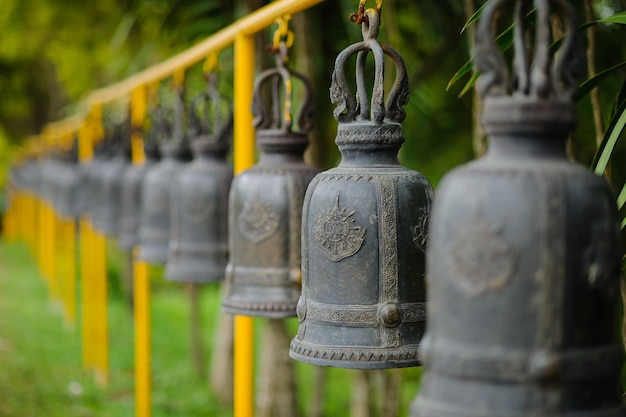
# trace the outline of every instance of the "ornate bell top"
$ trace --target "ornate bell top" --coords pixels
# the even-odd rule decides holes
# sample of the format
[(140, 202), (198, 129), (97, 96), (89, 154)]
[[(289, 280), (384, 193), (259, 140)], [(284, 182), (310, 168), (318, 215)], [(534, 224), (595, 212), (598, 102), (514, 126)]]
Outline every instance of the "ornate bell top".
[[(287, 62), (288, 47), (282, 41), (276, 51), (276, 68), (269, 69), (260, 73), (255, 80), (252, 108), (257, 141), (262, 151), (270, 153), (303, 153), (308, 144), (308, 133), (313, 129), (314, 103), (311, 83), (303, 74), (288, 67)], [(303, 83), (305, 91), (298, 119), (299, 132), (293, 130), (292, 96), (293, 90), (293, 78), (299, 79)], [(271, 93), (268, 98), (270, 103), (266, 103), (263, 97), (263, 87), (267, 84), (271, 85)], [(284, 90), (284, 99), (281, 109), (280, 94), (281, 83)], [(271, 107), (271, 114), (268, 108)]]
[[(379, 43), (377, 39), (380, 25), (380, 10), (364, 10), (358, 22), (362, 24), (363, 41), (351, 45), (342, 51), (336, 59), (330, 91), (331, 102), (336, 105), (333, 115), (339, 123), (336, 141), (337, 146), (362, 145), (378, 145), (399, 148), (405, 140), (401, 124), (406, 115), (403, 106), (409, 101), (409, 85), (405, 64), (400, 54), (390, 46)], [(384, 81), (384, 55), (391, 57), (396, 67), (396, 77), (394, 83), (385, 100)], [(351, 91), (345, 76), (345, 63), (353, 54), (357, 54), (356, 81), (356, 97)], [(371, 102), (366, 91), (365, 72), (366, 58), (370, 50), (374, 58), (374, 79)]]
[(207, 91), (196, 98), (191, 105), (189, 115), (188, 137), (191, 138), (191, 147), (195, 157), (209, 157), (214, 156), (223, 157), (228, 152), (230, 142), (232, 135), (233, 121), (232, 106), (219, 92), (217, 88), (217, 78), (215, 73), (209, 73), (207, 76)]
[[(475, 53), (475, 68), (481, 75), (477, 84), (477, 90), (484, 98), (482, 121), (488, 134), (506, 133), (565, 134), (576, 125), (576, 115), (572, 97), (577, 87), (576, 78), (584, 72), (585, 58), (577, 27), (577, 21), (573, 7), (565, 0), (515, 0), (514, 23), (514, 58), (510, 75), (504, 59), (494, 40), (493, 33), (494, 22), (499, 11), (512, 0), (495, 0), (489, 2), (483, 11), (477, 31)], [(551, 52), (551, 4), (558, 11), (566, 30), (566, 34), (556, 55)], [(528, 44), (527, 21), (533, 7), (536, 18), (533, 49)]]

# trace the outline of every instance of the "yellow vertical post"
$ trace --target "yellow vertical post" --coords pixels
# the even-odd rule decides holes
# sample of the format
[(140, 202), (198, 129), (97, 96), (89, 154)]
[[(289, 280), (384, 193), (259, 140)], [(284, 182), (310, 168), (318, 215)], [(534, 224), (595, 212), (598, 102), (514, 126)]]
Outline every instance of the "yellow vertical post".
[[(94, 309), (92, 284), (94, 279), (93, 273), (92, 238), (92, 230), (90, 220), (88, 214), (83, 214), (80, 219), (79, 228), (80, 261), (81, 309), (81, 334), (83, 367), (90, 370), (95, 364), (93, 348), (94, 344), (94, 325), (93, 315)], [(79, 143), (78, 141), (79, 160), (81, 164), (86, 164), (93, 158), (93, 141), (88, 118), (81, 127), (79, 131)]]
[[(146, 263), (137, 259), (137, 248), (134, 249), (133, 254), (134, 265), (133, 270), (134, 323), (135, 333), (134, 349), (135, 369), (135, 417), (151, 417), (151, 326), (149, 269)], [(140, 86), (133, 91), (130, 105), (132, 132), (131, 138), (132, 154), (132, 162), (136, 165), (143, 165), (145, 158), (142, 130), (146, 111), (147, 95), (145, 86)]]
[[(235, 38), (234, 51), (234, 83), (234, 112), (235, 116), (234, 125), (234, 168), (236, 175), (254, 164), (254, 139), (253, 116), (251, 112), (251, 104), (253, 92), (254, 74), (254, 37), (250, 35), (240, 34)], [(252, 417), (254, 413), (254, 344), (253, 317), (235, 316), (234, 321), (234, 417)]]
[(148, 265), (144, 262), (139, 260), (135, 260), (133, 277), (134, 281), (134, 292), (135, 348), (135, 403), (136, 417), (151, 417), (151, 347), (150, 340), (151, 330), (150, 307), (150, 291), (149, 272)]
[[(94, 342), (95, 364), (95, 370), (96, 382), (102, 386), (107, 386), (109, 377), (109, 348), (107, 307), (108, 305), (108, 293), (106, 263), (106, 240), (105, 236), (92, 228), (92, 242), (93, 282), (92, 294), (94, 298), (93, 301), (93, 325), (96, 329)], [(102, 112), (102, 105), (93, 105), (89, 114), (90, 121), (89, 125), (92, 143), (96, 143), (103, 139)]]
[(109, 352), (108, 319), (107, 309), (108, 303), (108, 290), (106, 268), (106, 239), (104, 235), (98, 231), (94, 230), (92, 240), (93, 240), (94, 260), (96, 270), (94, 276), (94, 283), (93, 294), (95, 298), (94, 302), (94, 306), (96, 310), (95, 318), (96, 334), (96, 351), (97, 355), (95, 375), (96, 381), (100, 386), (105, 387), (108, 385), (109, 375)]

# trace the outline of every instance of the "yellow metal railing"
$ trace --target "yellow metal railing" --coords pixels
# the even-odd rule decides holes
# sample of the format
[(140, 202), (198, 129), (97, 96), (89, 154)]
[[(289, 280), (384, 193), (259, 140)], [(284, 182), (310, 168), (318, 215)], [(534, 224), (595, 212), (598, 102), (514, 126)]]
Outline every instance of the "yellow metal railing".
[[(133, 163), (142, 164), (144, 160), (142, 136), (140, 130), (146, 113), (148, 88), (156, 83), (179, 74), (228, 47), (234, 46), (234, 170), (237, 174), (253, 165), (255, 154), (253, 119), (251, 107), (255, 67), (255, 50), (254, 35), (273, 24), (277, 18), (298, 13), (325, 0), (279, 0), (242, 18), (191, 48), (163, 62), (113, 85), (91, 92), (86, 101), (86, 112), (46, 126), (44, 136), (53, 140), (74, 135), (79, 137), (79, 159), (82, 164), (88, 163), (93, 155), (93, 145), (102, 139), (102, 105), (121, 99), (130, 100)], [(94, 369), (99, 384), (106, 385), (108, 378), (107, 284), (105, 238), (93, 229), (89, 216), (82, 216), (79, 222), (79, 239), (81, 290), (81, 326), (84, 368)], [(26, 240), (34, 253), (37, 243), (37, 255), (42, 273), (49, 283), (52, 295), (63, 298), (69, 319), (75, 316), (72, 292), (77, 290), (71, 278), (75, 272), (64, 270), (63, 275), (70, 274), (61, 284), (63, 294), (54, 294), (60, 290), (55, 255), (55, 228), (60, 232), (61, 258), (73, 255), (75, 245), (69, 236), (75, 234), (73, 227), (56, 216), (51, 204), (26, 192), (14, 192), (12, 207), (4, 218), (9, 227), (5, 233), (8, 238)], [(147, 417), (151, 415), (150, 395), (151, 391), (150, 358), (150, 291), (148, 265), (138, 261), (134, 265), (135, 293), (135, 319), (136, 417)], [(234, 383), (234, 417), (251, 417), (254, 413), (254, 370), (253, 351), (254, 347), (253, 318), (237, 316), (235, 320)], [(38, 217), (38, 224), (32, 221)]]

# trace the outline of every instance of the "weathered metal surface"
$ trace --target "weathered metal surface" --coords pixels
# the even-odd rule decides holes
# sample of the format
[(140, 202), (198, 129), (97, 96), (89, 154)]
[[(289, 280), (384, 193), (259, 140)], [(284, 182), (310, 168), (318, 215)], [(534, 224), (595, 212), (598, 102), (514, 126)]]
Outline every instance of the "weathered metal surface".
[[(171, 281), (194, 282), (214, 282), (224, 279), (225, 270), (228, 259), (228, 194), (233, 175), (232, 167), (226, 160), (232, 136), (232, 113), (229, 105), (221, 99), (214, 85), (210, 81), (208, 92), (195, 100), (190, 109), (190, 136), (195, 138), (192, 143), (194, 160), (180, 170), (171, 192), (170, 231), (169, 252), (165, 277)], [(206, 113), (197, 108), (201, 106), (207, 107), (216, 106), (215, 112), (209, 112), (210, 119), (197, 116), (196, 112)], [(223, 101), (228, 109), (221, 109)]]
[[(317, 176), (308, 187), (303, 210), (302, 260), (303, 288), (298, 306), (299, 330), (291, 345), (290, 356), (295, 359), (315, 364), (350, 368), (373, 369), (402, 367), (419, 365), (418, 348), (424, 330), (426, 317), (426, 301), (424, 283), (424, 253), (426, 246), (432, 187), (424, 175), (401, 166), (396, 155), (405, 139), (401, 123), (405, 116), (402, 106), (407, 103), (409, 91), (406, 70), (401, 56), (392, 48), (378, 43), (379, 12), (366, 11), (367, 18), (362, 19), (364, 41), (348, 47), (337, 57), (331, 90), (331, 101), (338, 106), (333, 113), (339, 124), (336, 140), (342, 155), (341, 165)], [(390, 56), (396, 66), (396, 79), (385, 104), (383, 98), (383, 55)], [(346, 62), (353, 54), (357, 54), (357, 98), (350, 92), (344, 72)], [(375, 63), (373, 90), (371, 104), (365, 89), (365, 61), (369, 50), (374, 55)]]
[[(624, 416), (620, 378), (624, 352), (620, 333), (621, 307), (619, 284), (622, 250), (615, 200), (607, 182), (566, 158), (565, 143), (577, 120), (572, 95), (576, 87), (575, 77), (583, 60), (572, 7), (565, 1), (536, 0), (537, 17), (535, 38), (526, 37), (523, 19), (533, 2), (516, 1), (515, 65), (513, 77), (507, 77), (504, 61), (492, 38), (492, 20), (510, 2), (495, 0), (485, 7), (479, 26), (475, 57), (477, 69), (482, 73), (478, 86), (484, 100), (482, 123), (491, 140), (487, 155), (448, 174), (440, 185), (434, 206), (427, 259), (428, 273), (429, 321), (421, 352), (424, 365), (423, 381), (410, 415), (423, 417), (556, 416)], [(550, 2), (560, 12), (568, 31), (554, 66), (550, 54)], [(527, 39), (534, 39), (534, 63), (527, 60)]]
[[(284, 66), (285, 45), (281, 45), (281, 49), (277, 58), (277, 68), (264, 71), (256, 78), (253, 102), (253, 111), (257, 129), (256, 140), (260, 150), (259, 163), (238, 175), (231, 186), (229, 206), (230, 257), (226, 273), (227, 285), (227, 294), (223, 301), (224, 311), (234, 314), (278, 318), (295, 316), (297, 303), (301, 289), (301, 247), (300, 236), (303, 200), (307, 185), (320, 170), (304, 163), (303, 154), (308, 144), (308, 133), (312, 127), (312, 90), (309, 82), (304, 76)], [(278, 84), (291, 89), (292, 78), (303, 80), (305, 93), (298, 123), (300, 131), (292, 131), (292, 118), (290, 113), (291, 91), (285, 93), (284, 111), (280, 114)], [(262, 99), (262, 87), (272, 85), (273, 113), (271, 116)]]

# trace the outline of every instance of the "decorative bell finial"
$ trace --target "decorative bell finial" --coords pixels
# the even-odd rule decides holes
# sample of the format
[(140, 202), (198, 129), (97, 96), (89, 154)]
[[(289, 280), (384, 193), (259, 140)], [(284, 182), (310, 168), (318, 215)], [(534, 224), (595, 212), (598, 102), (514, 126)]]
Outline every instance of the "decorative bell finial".
[[(319, 174), (310, 184), (304, 201), (302, 236), (303, 291), (298, 306), (299, 330), (291, 345), (290, 356), (295, 359), (319, 365), (368, 369), (393, 368), (419, 365), (418, 348), (425, 325), (424, 253), (432, 193), (432, 187), (424, 175), (401, 166), (396, 155), (405, 139), (401, 121), (406, 117), (402, 107), (410, 96), (404, 60), (396, 50), (377, 41), (380, 22), (380, 10), (367, 9), (360, 19), (364, 40), (345, 49), (337, 57), (330, 90), (331, 101), (337, 106), (333, 113), (339, 123), (336, 141), (343, 158), (338, 167)], [(384, 55), (391, 57), (396, 66), (396, 79), (384, 102)], [(344, 70), (348, 58), (355, 54), (357, 60), (356, 83), (356, 98), (350, 90)], [(371, 101), (366, 90), (365, 65), (369, 51), (374, 57), (374, 80)]]
[(225, 162), (231, 140), (233, 119), (231, 105), (218, 93), (216, 73), (212, 72), (207, 75), (207, 91), (194, 100), (189, 110), (189, 121), (188, 132), (195, 157), (194, 161), (181, 168), (171, 191), (172, 195), (170, 213), (170, 232), (169, 253), (165, 275), (168, 280), (186, 282), (215, 282), (223, 279), (228, 257), (228, 194), (233, 175), (231, 165)]
[[(223, 302), (224, 311), (233, 314), (280, 318), (295, 316), (297, 303), (301, 288), (300, 236), (303, 200), (306, 187), (319, 170), (304, 163), (303, 155), (308, 143), (308, 133), (313, 127), (313, 100), (311, 84), (306, 77), (287, 66), (288, 42), (281, 41), (275, 46), (277, 67), (261, 72), (255, 81), (252, 111), (255, 117), (256, 139), (260, 149), (259, 162), (236, 177), (230, 191), (229, 213), (230, 257), (227, 269), (227, 294)], [(294, 131), (292, 100), (292, 83), (295, 78), (304, 84), (305, 91), (298, 121), (298, 131)], [(270, 86), (271, 112), (263, 99), (264, 86)], [(285, 98), (281, 102), (281, 88)]]
[[(467, 417), (592, 415), (606, 417), (624, 414), (620, 376), (623, 360), (621, 332), (620, 268), (623, 250), (614, 195), (605, 180), (568, 160), (564, 146), (576, 119), (572, 97), (583, 58), (572, 6), (566, 0), (495, 0), (487, 4), (479, 23), (475, 55), (476, 69), (482, 73), (477, 86), (484, 99), (482, 122), (490, 138), (487, 155), (446, 175), (439, 188), (431, 222), (428, 261), (429, 324), (421, 348), (424, 369), (420, 390), (410, 416), (446, 417), (459, 415)], [(505, 6), (514, 4), (514, 51), (513, 76), (507, 74), (506, 65), (492, 38), (493, 19), (506, 15)], [(551, 4), (568, 31), (555, 58), (551, 51)], [(533, 6), (537, 11), (534, 37), (527, 31), (523, 21)]]

